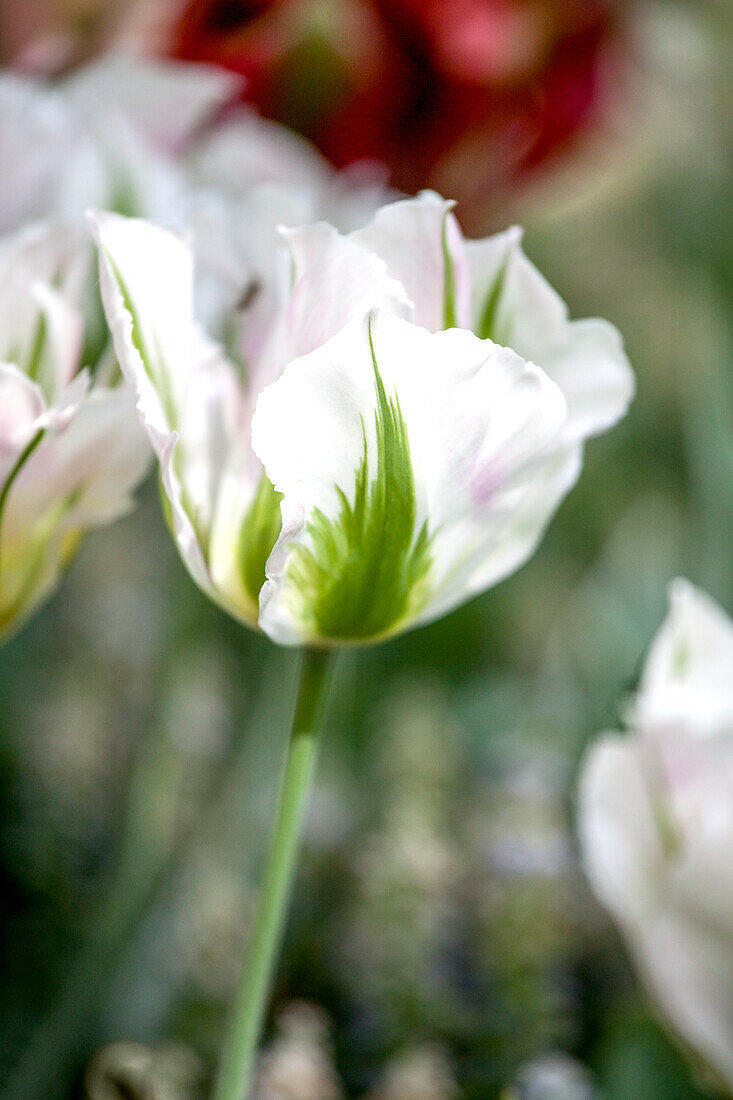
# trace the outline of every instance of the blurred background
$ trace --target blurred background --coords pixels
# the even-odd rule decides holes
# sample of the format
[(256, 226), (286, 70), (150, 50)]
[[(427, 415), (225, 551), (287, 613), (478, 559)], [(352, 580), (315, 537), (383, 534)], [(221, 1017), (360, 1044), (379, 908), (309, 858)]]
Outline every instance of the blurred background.
[[(578, 757), (600, 730), (617, 727), (646, 647), (663, 616), (667, 581), (683, 573), (733, 610), (733, 434), (733, 83), (733, 10), (727, 0), (521, 0), (320, 4), (248, 2), (104, 5), (87, 0), (4, 0), (0, 12), (0, 50), (5, 64), (36, 72), (60, 73), (122, 39), (170, 55), (219, 63), (249, 76), (249, 97), (266, 114), (301, 129), (338, 165), (363, 157), (386, 162), (400, 189), (432, 185), (463, 201), (458, 213), (471, 232), (524, 223), (527, 251), (578, 315), (608, 316), (623, 332), (638, 381), (638, 397), (622, 425), (588, 447), (584, 472), (531, 562), (515, 576), (439, 623), (374, 649), (342, 655), (260, 1071), (257, 1100), (416, 1100), (693, 1098), (709, 1095), (645, 1002), (619, 937), (583, 882), (572, 821)], [(5, 1075), (45, 1018), (41, 1049), (60, 1066), (49, 1096), (189, 1100), (205, 1095), (247, 934), (294, 686), (295, 658), (228, 619), (199, 594), (174, 553), (151, 480), (134, 515), (86, 540), (57, 596), (0, 651), (0, 1074)]]

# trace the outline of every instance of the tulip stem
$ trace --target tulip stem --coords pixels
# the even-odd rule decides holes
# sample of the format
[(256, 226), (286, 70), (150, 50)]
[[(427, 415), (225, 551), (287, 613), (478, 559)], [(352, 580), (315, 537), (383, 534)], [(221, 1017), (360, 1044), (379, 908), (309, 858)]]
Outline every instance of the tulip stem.
[(213, 1100), (245, 1100), (249, 1096), (256, 1054), (266, 1012), (277, 954), (281, 943), (296, 861), (304, 813), (315, 768), (322, 717), (328, 692), (333, 656), (327, 651), (307, 649), (302, 652), (297, 700), (280, 791), (277, 815), (268, 850), (259, 901), (246, 957), (235, 999), (228, 1037), (222, 1055)]

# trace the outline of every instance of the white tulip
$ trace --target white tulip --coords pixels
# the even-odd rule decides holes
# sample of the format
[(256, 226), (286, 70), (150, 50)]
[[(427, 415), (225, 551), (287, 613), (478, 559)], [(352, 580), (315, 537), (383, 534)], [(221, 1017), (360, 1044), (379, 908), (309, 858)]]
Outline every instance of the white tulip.
[(630, 712), (631, 731), (624, 735), (610, 733), (589, 749), (582, 769), (579, 792), (579, 827), (585, 864), (595, 892), (620, 925), (648, 990), (673, 1029), (716, 1075), (733, 1088), (733, 764), (733, 623), (713, 601), (683, 580), (671, 586), (669, 614), (650, 649), (637, 698)]
[(4, 166), (0, 185), (0, 233), (18, 228), (23, 222), (48, 218), (79, 219), (89, 205), (104, 206), (146, 216), (179, 219), (179, 209), (189, 186), (183, 171), (182, 156), (197, 127), (234, 93), (240, 84), (234, 76), (205, 66), (147, 60), (125, 53), (111, 54), (53, 85), (9, 72), (0, 76), (0, 161)]
[[(515, 234), (464, 243), (448, 204), (432, 194), (382, 207), (369, 227), (343, 236), (325, 222), (284, 234), (290, 251), (288, 278), (242, 384), (233, 365), (203, 340), (194, 323), (191, 254), (179, 239), (153, 226), (112, 215), (95, 216), (103, 296), (119, 359), (139, 395), (139, 408), (158, 451), (180, 550), (195, 579), (212, 597), (244, 621), (258, 622), (278, 643), (338, 644), (376, 640), (437, 617), (506, 576), (530, 555), (554, 509), (578, 476), (584, 439), (620, 418), (632, 393), (633, 379), (616, 331), (603, 322), (569, 322), (565, 308), (522, 254)], [(258, 393), (268, 382), (255, 415), (250, 439), (250, 421)], [(187, 423), (197, 421), (199, 438), (217, 443), (198, 443)], [(498, 324), (511, 349), (494, 341)], [(205, 495), (193, 491), (193, 467)], [(531, 347), (541, 369), (525, 361)], [(487, 333), (489, 298), (493, 320)]]
[(126, 389), (95, 385), (88, 371), (80, 369), (84, 329), (81, 301), (88, 251), (86, 240), (72, 231), (51, 225), (33, 227), (4, 239), (0, 245), (0, 636), (16, 629), (53, 588), (87, 528), (114, 520), (131, 506), (131, 493), (148, 468), (148, 447), (136, 421), (131, 394)]

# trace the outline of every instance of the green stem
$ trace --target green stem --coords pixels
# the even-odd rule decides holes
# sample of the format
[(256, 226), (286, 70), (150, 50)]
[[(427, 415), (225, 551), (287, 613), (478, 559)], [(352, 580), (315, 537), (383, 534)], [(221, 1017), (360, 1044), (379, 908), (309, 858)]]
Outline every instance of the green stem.
[(249, 1094), (254, 1063), (266, 1011), (276, 958), (282, 937), (297, 855), (302, 823), (316, 761), (321, 720), (327, 694), (332, 662), (329, 652), (306, 649), (302, 655), (297, 703), (288, 746), (276, 820), (269, 847), (257, 913), (234, 1005), (229, 1034), (221, 1059), (213, 1100), (244, 1100)]

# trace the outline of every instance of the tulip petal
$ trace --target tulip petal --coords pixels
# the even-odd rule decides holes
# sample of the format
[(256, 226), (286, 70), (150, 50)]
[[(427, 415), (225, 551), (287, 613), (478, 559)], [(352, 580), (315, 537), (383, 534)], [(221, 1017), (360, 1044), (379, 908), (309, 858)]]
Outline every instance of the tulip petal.
[(687, 732), (697, 736), (706, 736), (733, 725), (733, 622), (711, 598), (681, 578), (670, 584), (668, 615), (649, 652), (634, 716), (635, 722), (661, 729), (671, 726), (678, 730), (682, 725)]
[(322, 222), (305, 228), (283, 231), (289, 246), (293, 265), (293, 286), (283, 319), (279, 326), (280, 337), (274, 346), (276, 365), (275, 378), (284, 364), (317, 348), (349, 322), (362, 318), (371, 308), (381, 308), (403, 317), (411, 315), (411, 305), (402, 285), (390, 276), (383, 260), (359, 246), (352, 237), (341, 236), (330, 224)]
[(217, 67), (200, 64), (174, 62), (140, 56), (131, 51), (117, 50), (86, 66), (65, 80), (61, 86), (63, 97), (80, 115), (96, 117), (100, 109), (107, 110), (111, 106), (133, 125), (136, 130), (154, 150), (173, 152), (181, 148), (212, 115), (216, 110), (235, 97), (241, 90), (243, 82), (241, 78)]
[(21, 452), (29, 442), (37, 428), (37, 423), (45, 409), (45, 401), (39, 386), (33, 382), (14, 365), (0, 362), (0, 491), (5, 478)]
[(614, 326), (604, 320), (592, 318), (568, 322), (565, 333), (554, 342), (550, 342), (534, 359), (562, 389), (568, 403), (568, 422), (566, 438), (569, 443), (576, 443), (607, 430), (625, 415), (635, 391), (634, 374), (624, 350), (621, 335)]
[(80, 234), (54, 222), (24, 229), (4, 239), (0, 247), (0, 358), (13, 362), (31, 379), (38, 383), (48, 403), (53, 403), (78, 369), (82, 348), (84, 319), (80, 303), (89, 266), (90, 251), (88, 242)]
[[(585, 868), (597, 896), (622, 926), (645, 985), (670, 1024), (723, 1079), (733, 1082), (733, 1008), (733, 964), (731, 960), (730, 896), (733, 889), (730, 842), (733, 819), (729, 738), (721, 737), (717, 743), (689, 739), (678, 730), (671, 754), (665, 743), (659, 756), (644, 736), (607, 736), (591, 747), (582, 766), (579, 793), (579, 832)], [(672, 813), (671, 824), (679, 829), (675, 844), (666, 843), (663, 813)], [(653, 760), (660, 770), (655, 788)]]
[(463, 241), (452, 211), (454, 204), (427, 190), (417, 197), (388, 204), (382, 207), (368, 226), (351, 234), (350, 239), (378, 256), (384, 261), (391, 276), (401, 283), (413, 304), (415, 322), (433, 331), (451, 327), (467, 325), (469, 305), (469, 275)]
[[(122, 369), (137, 392), (137, 406), (159, 459), (163, 486), (170, 502), (173, 531), (183, 559), (194, 579), (208, 596), (248, 623), (257, 619), (257, 593), (249, 590), (263, 535), (261, 527), (246, 522), (252, 508), (262, 503), (257, 494), (263, 472), (249, 445), (250, 404), (239, 383), (236, 370), (217, 345), (202, 336), (192, 318), (192, 257), (186, 245), (173, 234), (141, 221), (103, 213), (91, 218), (100, 247), (100, 268), (103, 299)], [(273, 527), (259, 507), (257, 514), (268, 532)]]
[(579, 809), (578, 826), (585, 868), (597, 896), (617, 918), (635, 928), (640, 928), (649, 915), (655, 911), (665, 865), (665, 852), (650, 800), (647, 779), (642, 770), (640, 749), (633, 739), (617, 735), (607, 735), (589, 748), (582, 766), (578, 802)]
[(66, 210), (68, 194), (74, 183), (72, 176), (81, 173), (75, 184), (77, 190), (89, 181), (92, 189), (86, 193), (86, 202), (101, 198), (101, 179), (94, 172), (95, 159), (92, 147), (64, 106), (61, 96), (25, 77), (5, 72), (0, 77), (0, 162), (3, 167), (2, 187), (0, 191), (0, 232), (6, 233), (31, 220), (62, 213)]
[(621, 337), (613, 326), (602, 320), (569, 321), (566, 305), (521, 249), (521, 230), (516, 227), (483, 240), (465, 242), (471, 276), (471, 327), (481, 336), (513, 348), (517, 353), (540, 366), (562, 389), (568, 403), (568, 417), (565, 441), (569, 446), (609, 428), (624, 414), (634, 393), (633, 373), (624, 352)]
[(282, 644), (375, 640), (438, 616), (475, 593), (485, 557), (496, 551), (539, 474), (550, 460), (566, 413), (561, 392), (537, 370), (510, 352), (458, 329), (432, 334), (399, 318), (378, 313), (351, 324), (316, 351), (288, 365), (281, 379), (261, 393), (253, 422), (253, 446), (275, 488), (283, 494), (283, 530), (267, 566), (268, 582), (261, 593), (261, 627)]
[(137, 406), (160, 462), (162, 481), (171, 506), (173, 530), (182, 556), (194, 579), (212, 598), (217, 599), (207, 569), (201, 534), (197, 528), (195, 511), (187, 499), (187, 487), (184, 480), (185, 456), (176, 451), (188, 384), (195, 368), (195, 352), (198, 346), (193, 320), (193, 275), (191, 254), (182, 241), (170, 233), (146, 223), (117, 215), (98, 213), (89, 217), (100, 252), (100, 276), (102, 295), (120, 366), (137, 395)]

